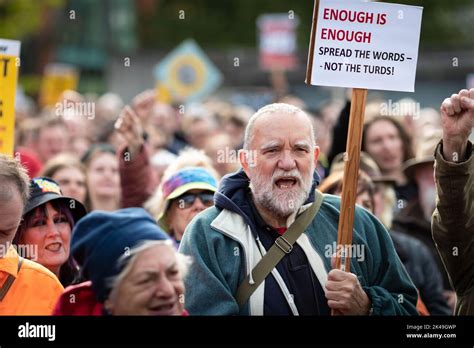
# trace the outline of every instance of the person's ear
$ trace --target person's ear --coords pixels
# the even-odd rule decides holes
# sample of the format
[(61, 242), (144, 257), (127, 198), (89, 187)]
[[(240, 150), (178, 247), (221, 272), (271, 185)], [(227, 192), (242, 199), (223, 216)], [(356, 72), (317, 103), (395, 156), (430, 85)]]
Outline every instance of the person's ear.
[(248, 150), (242, 149), (240, 150), (239, 151), (239, 160), (242, 167), (244, 171), (247, 175), (249, 178), (249, 167), (248, 154)]
[(317, 165), (318, 159), (320, 154), (320, 150), (319, 146), (315, 146), (314, 151), (314, 164)]

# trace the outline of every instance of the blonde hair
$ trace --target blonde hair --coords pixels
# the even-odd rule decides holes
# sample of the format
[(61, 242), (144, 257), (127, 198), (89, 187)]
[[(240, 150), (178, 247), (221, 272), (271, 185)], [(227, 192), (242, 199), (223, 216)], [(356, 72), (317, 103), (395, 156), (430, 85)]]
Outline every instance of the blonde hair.
[(382, 196), (384, 208), (379, 217), (379, 219), (385, 227), (389, 230), (391, 229), (393, 220), (394, 212), (394, 208), (396, 204), (396, 199), (397, 201), (395, 190), (389, 185), (381, 183), (377, 185), (383, 185), (383, 191)]
[(44, 176), (52, 178), (56, 172), (62, 169), (67, 168), (77, 168), (86, 178), (86, 168), (75, 155), (68, 153), (63, 153), (55, 156), (47, 161), (41, 172), (39, 176)]

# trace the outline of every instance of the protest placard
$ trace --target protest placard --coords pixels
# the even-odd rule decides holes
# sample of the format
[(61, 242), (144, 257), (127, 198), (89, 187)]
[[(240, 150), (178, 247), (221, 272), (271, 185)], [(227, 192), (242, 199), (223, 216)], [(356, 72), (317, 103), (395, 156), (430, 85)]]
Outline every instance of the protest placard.
[(367, 2), (356, 0), (315, 0), (306, 78), (306, 83), (315, 85), (353, 88), (346, 151), (342, 189), (335, 267), (349, 273), (351, 260), (347, 252), (351, 245), (357, 187), (365, 108), (368, 89), (404, 91), (414, 92), (416, 69), (421, 24), (422, 8), (404, 5)]
[(155, 77), (162, 91), (166, 90), (174, 101), (181, 102), (196, 102), (203, 99), (214, 91), (222, 83), (222, 74), (197, 44), (195, 41), (190, 39), (184, 42), (176, 48), (157, 64), (155, 68)]
[(19, 41), (0, 39), (0, 153), (11, 155), (13, 155), (14, 147), (15, 106), (15, 99), (18, 74), (20, 48), (21, 44)]
[(46, 66), (40, 89), (39, 100), (42, 107), (50, 106), (54, 106), (59, 100), (63, 92), (67, 90), (77, 90), (79, 79), (79, 71), (73, 66), (68, 64), (56, 63), (51, 63)]
[(170, 103), (172, 102), (172, 98), (169, 89), (164, 86), (158, 81), (156, 84), (155, 88), (156, 96), (156, 101), (160, 102), (161, 103)]
[(259, 57), (260, 67), (264, 70), (294, 70), (297, 66), (297, 35), (296, 30), (300, 21), (296, 15), (284, 13), (285, 14), (265, 14), (257, 18), (257, 26), (259, 30)]
[(315, 34), (311, 41), (310, 54), (308, 62), (307, 82), (314, 85), (413, 92), (415, 81), (422, 13), (422, 7), (349, 0), (320, 0), (318, 9)]

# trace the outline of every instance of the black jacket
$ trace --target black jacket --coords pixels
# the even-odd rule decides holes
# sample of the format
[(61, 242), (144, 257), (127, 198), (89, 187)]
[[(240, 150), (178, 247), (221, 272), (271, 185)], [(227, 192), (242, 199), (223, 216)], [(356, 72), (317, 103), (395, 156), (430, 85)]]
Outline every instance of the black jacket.
[(420, 241), (403, 233), (392, 230), (390, 232), (396, 250), (409, 275), (420, 293), (421, 298), (431, 315), (451, 315), (452, 311), (445, 299), (443, 295), (443, 287), (442, 276), (437, 267), (435, 259), (428, 248)]
[(447, 273), (432, 238), (430, 221), (426, 221), (423, 215), (421, 207), (417, 199), (409, 202), (407, 206), (400, 210), (398, 214), (394, 218), (392, 228), (407, 235), (415, 238), (423, 243), (427, 247), (435, 261), (439, 273), (441, 273), (443, 281), (443, 286), (445, 290), (452, 290)]

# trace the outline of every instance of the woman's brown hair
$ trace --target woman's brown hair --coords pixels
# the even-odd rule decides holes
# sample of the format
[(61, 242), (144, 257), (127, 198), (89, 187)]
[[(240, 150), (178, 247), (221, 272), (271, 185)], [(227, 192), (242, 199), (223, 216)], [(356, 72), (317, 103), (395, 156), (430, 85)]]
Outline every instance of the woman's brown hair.
[(86, 177), (86, 171), (85, 167), (77, 157), (72, 154), (64, 153), (56, 156), (47, 161), (41, 172), (39, 176), (43, 176), (47, 177), (52, 178), (56, 172), (62, 169), (67, 168), (76, 168), (82, 172)]
[(392, 117), (388, 116), (378, 115), (373, 118), (364, 125), (363, 135), (362, 142), (362, 151), (368, 152), (365, 144), (367, 137), (367, 133), (370, 127), (377, 122), (382, 121), (387, 121), (393, 124), (396, 128), (403, 144), (403, 162), (414, 157), (413, 147), (413, 143), (412, 139), (408, 133), (405, 129), (403, 125)]

